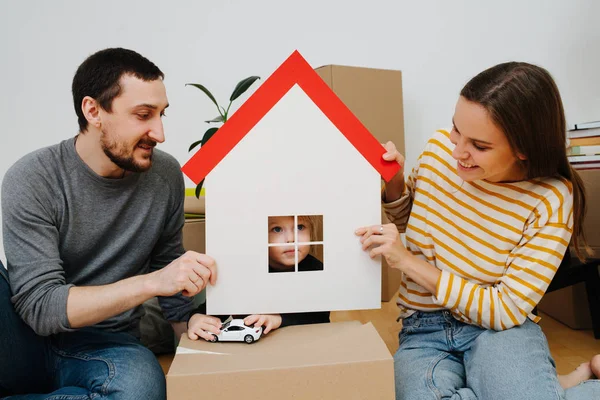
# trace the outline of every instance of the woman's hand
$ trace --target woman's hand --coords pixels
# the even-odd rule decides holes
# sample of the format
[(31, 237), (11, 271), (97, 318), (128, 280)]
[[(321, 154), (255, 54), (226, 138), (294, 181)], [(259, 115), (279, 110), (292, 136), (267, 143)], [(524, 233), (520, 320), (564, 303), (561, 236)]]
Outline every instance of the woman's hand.
[(393, 142), (389, 141), (383, 145), (386, 150), (382, 157), (385, 161), (396, 161), (400, 167), (396, 174), (385, 186), (385, 201), (390, 202), (394, 201), (401, 197), (405, 187), (404, 174), (404, 170), (405, 158), (396, 148)]
[(390, 267), (398, 269), (432, 294), (436, 293), (438, 281), (442, 272), (439, 269), (424, 259), (419, 258), (408, 251), (400, 239), (400, 234), (394, 224), (387, 224), (383, 225), (376, 225), (360, 228), (355, 231), (356, 235), (361, 236), (360, 240), (364, 251), (369, 250), (369, 255), (373, 258), (379, 255), (384, 257)]
[(402, 270), (403, 262), (413, 255), (406, 248), (400, 239), (400, 234), (395, 225), (390, 223), (383, 225), (375, 225), (367, 227), (362, 227), (356, 230), (356, 235), (361, 236), (360, 240), (363, 250), (369, 250), (370, 257), (373, 258), (380, 255), (384, 257), (390, 267), (396, 268)]

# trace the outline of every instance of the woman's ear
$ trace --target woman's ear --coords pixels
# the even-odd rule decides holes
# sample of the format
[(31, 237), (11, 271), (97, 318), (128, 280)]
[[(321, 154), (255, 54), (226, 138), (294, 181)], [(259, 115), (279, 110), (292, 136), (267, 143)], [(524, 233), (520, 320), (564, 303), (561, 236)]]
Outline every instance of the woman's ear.
[(518, 156), (519, 160), (523, 161), (527, 160), (527, 157), (524, 155), (520, 153), (517, 153), (517, 158)]
[(100, 107), (96, 101), (96, 100), (89, 96), (85, 96), (82, 101), (81, 108), (84, 115), (89, 124), (99, 129), (101, 126)]

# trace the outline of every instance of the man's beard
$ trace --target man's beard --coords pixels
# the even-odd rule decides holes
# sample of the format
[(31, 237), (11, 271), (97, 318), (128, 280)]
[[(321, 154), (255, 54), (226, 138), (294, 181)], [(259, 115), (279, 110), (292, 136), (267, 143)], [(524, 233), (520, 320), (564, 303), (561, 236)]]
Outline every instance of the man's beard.
[[(102, 129), (101, 143), (102, 149), (110, 160), (119, 167), (126, 171), (137, 172), (144, 172), (151, 168), (153, 153), (148, 158), (150, 162), (147, 164), (141, 165), (135, 161), (133, 154), (134, 148), (129, 156), (122, 155), (127, 153), (127, 148), (125, 143), (119, 143), (115, 141), (109, 142), (107, 139), (109, 135)], [(141, 144), (149, 146), (155, 146), (156, 142), (145, 139), (139, 141), (136, 145)]]

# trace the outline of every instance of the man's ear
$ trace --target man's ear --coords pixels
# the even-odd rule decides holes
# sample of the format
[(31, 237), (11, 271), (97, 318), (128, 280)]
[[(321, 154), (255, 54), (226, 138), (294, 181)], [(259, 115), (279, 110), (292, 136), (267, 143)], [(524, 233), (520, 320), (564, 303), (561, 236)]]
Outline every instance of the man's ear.
[(96, 100), (89, 96), (85, 96), (82, 101), (81, 108), (84, 115), (89, 124), (99, 129), (101, 125), (100, 107)]

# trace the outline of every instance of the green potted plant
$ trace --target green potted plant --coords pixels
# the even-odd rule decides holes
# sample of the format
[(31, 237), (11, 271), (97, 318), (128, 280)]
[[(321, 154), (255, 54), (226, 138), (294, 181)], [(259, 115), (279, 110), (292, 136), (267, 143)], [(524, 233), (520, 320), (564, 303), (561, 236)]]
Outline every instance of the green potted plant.
[[(205, 121), (208, 125), (216, 124), (220, 124), (218, 127), (212, 126), (206, 131), (201, 139), (196, 141), (191, 144), (188, 151), (192, 150), (199, 145), (202, 146), (207, 142), (228, 119), (230, 108), (233, 102), (247, 90), (256, 80), (261, 78), (257, 76), (251, 76), (240, 81), (235, 87), (229, 99), (229, 103), (227, 108), (220, 106), (211, 92), (203, 85), (195, 83), (187, 83), (186, 86), (193, 86), (203, 91), (215, 105), (217, 108), (219, 115), (212, 119)], [(196, 197), (199, 198), (204, 180), (202, 180), (197, 186), (195, 192)]]

